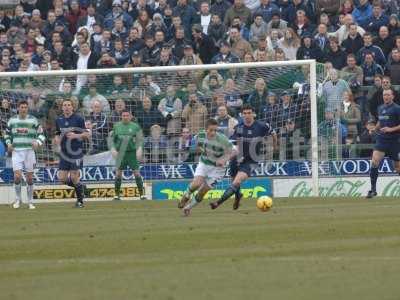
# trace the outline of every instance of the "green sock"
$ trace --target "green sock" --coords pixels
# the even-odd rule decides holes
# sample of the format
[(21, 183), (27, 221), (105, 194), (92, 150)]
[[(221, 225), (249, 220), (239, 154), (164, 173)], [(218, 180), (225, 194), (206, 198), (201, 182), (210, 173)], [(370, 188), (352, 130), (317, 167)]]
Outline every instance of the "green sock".
[(122, 180), (121, 178), (116, 178), (115, 181), (115, 194), (118, 198), (120, 196), (120, 192)]
[(143, 180), (141, 176), (135, 176), (135, 181), (139, 191), (140, 195), (143, 196), (144, 192)]

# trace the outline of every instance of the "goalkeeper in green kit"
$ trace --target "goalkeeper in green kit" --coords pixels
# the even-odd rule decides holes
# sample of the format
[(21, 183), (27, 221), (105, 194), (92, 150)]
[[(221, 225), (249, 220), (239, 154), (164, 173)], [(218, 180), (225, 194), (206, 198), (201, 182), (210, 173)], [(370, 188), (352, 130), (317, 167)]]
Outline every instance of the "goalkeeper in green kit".
[(121, 121), (113, 125), (113, 130), (111, 134), (112, 142), (112, 147), (111, 152), (116, 161), (115, 195), (113, 200), (120, 200), (120, 195), (123, 171), (128, 167), (132, 170), (134, 175), (136, 184), (139, 191), (141, 200), (145, 200), (143, 180), (139, 171), (139, 160), (141, 159), (143, 151), (143, 135), (142, 130), (138, 124), (132, 121), (132, 115), (130, 111), (124, 110), (121, 115)]

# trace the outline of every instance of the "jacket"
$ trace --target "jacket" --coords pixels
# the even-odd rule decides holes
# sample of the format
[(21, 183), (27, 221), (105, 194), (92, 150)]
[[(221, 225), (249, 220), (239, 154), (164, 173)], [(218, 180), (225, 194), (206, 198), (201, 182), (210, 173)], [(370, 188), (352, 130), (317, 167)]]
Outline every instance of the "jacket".
[(202, 104), (198, 102), (197, 103), (190, 105), (192, 104), (186, 104), (184, 108), (182, 113), (182, 117), (185, 121), (186, 127), (190, 130), (192, 134), (196, 134), (200, 131), (199, 130), (205, 127), (205, 121), (207, 118), (207, 108)]

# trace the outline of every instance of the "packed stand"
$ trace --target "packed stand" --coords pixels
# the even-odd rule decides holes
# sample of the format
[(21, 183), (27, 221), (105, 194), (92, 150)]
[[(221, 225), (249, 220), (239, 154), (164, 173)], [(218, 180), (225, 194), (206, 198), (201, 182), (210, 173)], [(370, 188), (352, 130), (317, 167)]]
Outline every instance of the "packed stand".
[[(319, 122), (318, 127), (321, 144), (329, 148), (322, 151), (328, 158), (369, 156), (374, 138), (368, 129), (375, 124), (378, 106), (383, 103), (382, 90), (395, 89), (400, 83), (400, 44), (399, 1), (335, 0), (235, 0), (222, 0), (189, 2), (185, 0), (131, 1), (83, 0), (61, 1), (25, 0), (13, 9), (0, 10), (0, 72), (116, 68), (151, 66), (195, 65), (246, 62), (315, 59), (320, 65), (318, 75)], [(87, 127), (92, 132), (92, 142), (87, 154), (94, 154), (107, 151), (107, 138), (115, 122), (120, 121), (120, 113), (126, 108), (130, 109), (145, 133), (145, 156), (148, 163), (180, 163), (195, 160), (191, 153), (192, 137), (203, 127), (207, 118), (216, 118), (220, 125), (220, 131), (229, 136), (237, 123), (241, 121), (240, 107), (247, 102), (255, 108), (257, 119), (269, 122), (280, 136), (280, 152), (271, 154), (271, 159), (299, 159), (310, 158), (310, 106), (308, 72), (306, 68), (274, 68), (191, 71), (110, 75), (80, 75), (72, 77), (44, 77), (1, 78), (0, 130), (4, 130), (8, 118), (15, 113), (17, 101), (22, 98), (28, 99), (32, 114), (41, 120), (49, 141), (42, 157), (51, 163), (53, 150), (54, 120), (60, 113), (60, 101), (66, 97), (72, 98), (78, 111), (85, 115)], [(395, 90), (395, 102), (400, 103), (399, 93)], [(0, 155), (5, 155), (4, 145), (0, 145)], [(173, 156), (166, 153), (173, 148)], [(338, 152), (337, 144), (344, 146)], [(272, 149), (266, 141), (266, 149)]]

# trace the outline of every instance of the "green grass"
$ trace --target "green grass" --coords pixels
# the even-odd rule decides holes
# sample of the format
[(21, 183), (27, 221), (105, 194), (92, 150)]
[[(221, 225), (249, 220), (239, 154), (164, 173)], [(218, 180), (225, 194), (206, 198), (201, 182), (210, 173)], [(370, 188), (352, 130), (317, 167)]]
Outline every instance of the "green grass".
[(196, 208), (190, 218), (182, 218), (174, 202), (154, 202), (89, 203), (86, 209), (79, 210), (71, 208), (71, 204), (42, 204), (36, 211), (16, 210), (0, 205), (0, 299), (59, 299), (154, 299), (158, 300), (187, 299), (228, 300), (237, 299), (251, 300), (260, 299), (375, 299), (400, 299), (400, 199), (382, 199), (371, 201), (363, 199), (300, 199), (284, 200), (276, 199), (273, 210), (267, 213), (258, 212), (253, 202), (246, 201), (238, 212), (231, 211), (231, 202), (212, 212), (205, 203)]

